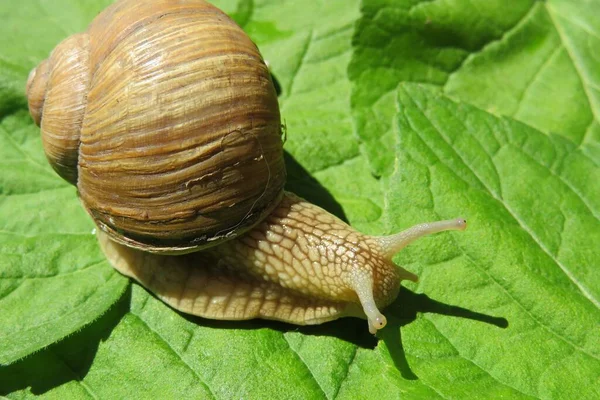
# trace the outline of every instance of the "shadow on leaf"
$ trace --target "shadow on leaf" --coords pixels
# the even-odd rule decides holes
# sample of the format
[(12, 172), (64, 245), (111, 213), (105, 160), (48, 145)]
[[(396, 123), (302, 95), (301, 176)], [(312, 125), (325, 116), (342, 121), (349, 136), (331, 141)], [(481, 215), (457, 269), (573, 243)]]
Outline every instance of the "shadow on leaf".
[[(505, 318), (491, 316), (464, 308), (443, 303), (432, 299), (425, 294), (418, 294), (402, 287), (396, 301), (383, 311), (388, 318), (388, 327), (378, 332), (377, 337), (384, 342), (396, 367), (405, 379), (414, 380), (418, 378), (410, 368), (402, 345), (401, 328), (414, 321), (419, 313), (432, 313), (474, 320), (490, 324), (502, 328), (508, 327), (508, 322)], [(220, 329), (247, 330), (268, 328), (284, 333), (293, 331), (308, 335), (336, 337), (363, 349), (375, 349), (378, 339), (373, 335), (369, 333), (366, 321), (358, 318), (343, 318), (319, 325), (303, 326), (298, 326), (282, 322), (265, 320), (228, 321), (212, 320), (185, 314), (174, 310), (183, 318), (196, 325)]]
[(131, 300), (131, 288), (130, 286), (119, 301), (115, 304), (100, 318), (73, 335), (39, 352), (7, 366), (0, 366), (0, 396), (9, 394), (13, 392), (30, 388), (30, 392), (35, 395), (43, 394), (70, 381), (80, 381), (86, 376), (92, 365), (101, 342), (107, 340), (113, 330), (128, 311)]
[(508, 322), (506, 318), (492, 316), (477, 312), (464, 308), (443, 303), (432, 299), (425, 294), (417, 294), (401, 286), (400, 292), (395, 302), (385, 309), (385, 313), (388, 318), (388, 326), (377, 334), (384, 342), (396, 367), (405, 379), (414, 380), (419, 379), (411, 369), (408, 363), (402, 343), (402, 339), (401, 328), (415, 320), (418, 313), (432, 313), (474, 320), (490, 324), (503, 329), (508, 327)]
[(337, 338), (353, 344), (358, 347), (369, 349), (374, 349), (377, 344), (377, 338), (369, 333), (366, 321), (355, 318), (344, 318), (318, 325), (312, 325), (300, 326), (278, 321), (256, 319), (252, 320), (228, 321), (207, 319), (186, 314), (174, 310), (182, 317), (192, 323), (200, 326), (221, 329), (243, 330), (266, 329), (271, 329), (281, 333), (292, 332), (298, 332), (306, 335), (323, 336), (328, 336)]
[(282, 88), (280, 83), (279, 81), (273, 73), (271, 73), (271, 79), (273, 83), (276, 93), (278, 97), (281, 96), (282, 92)]
[(299, 163), (286, 151), (284, 151), (284, 157), (287, 173), (287, 180), (285, 189), (294, 193), (308, 201), (321, 207), (342, 220), (347, 223), (349, 223), (341, 205), (335, 199), (328, 190), (324, 187)]

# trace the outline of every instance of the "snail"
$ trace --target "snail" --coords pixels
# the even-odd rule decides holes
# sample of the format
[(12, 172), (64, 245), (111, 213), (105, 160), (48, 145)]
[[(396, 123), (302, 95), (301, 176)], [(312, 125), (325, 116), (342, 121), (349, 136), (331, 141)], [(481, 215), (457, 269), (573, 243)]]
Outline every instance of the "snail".
[(43, 146), (49, 163), (62, 178), (76, 186), (81, 203), (95, 223), (99, 245), (113, 267), (138, 282), (175, 309), (205, 318), (235, 320), (258, 318), (279, 320), (295, 324), (317, 324), (347, 316), (366, 318), (371, 334), (387, 325), (385, 316), (379, 311), (396, 299), (402, 279), (417, 281), (417, 276), (393, 263), (392, 258), (400, 249), (421, 236), (446, 230), (463, 230), (467, 221), (458, 219), (421, 224), (391, 236), (370, 236), (358, 232), (330, 213), (284, 190), (286, 174), (283, 156), (282, 128), (277, 97), (269, 71), (257, 47), (241, 29), (219, 9), (201, 0), (119, 0), (100, 13), (84, 32), (67, 37), (30, 74), (26, 86), (30, 115), (41, 130)]

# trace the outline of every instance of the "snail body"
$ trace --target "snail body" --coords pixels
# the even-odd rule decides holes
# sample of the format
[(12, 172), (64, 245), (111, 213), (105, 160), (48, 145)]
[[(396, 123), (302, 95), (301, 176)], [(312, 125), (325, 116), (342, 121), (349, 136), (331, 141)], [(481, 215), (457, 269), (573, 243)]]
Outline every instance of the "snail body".
[(27, 86), (30, 114), (40, 127), (47, 159), (59, 175), (76, 186), (83, 205), (96, 224), (100, 246), (116, 270), (135, 279), (177, 310), (204, 317), (230, 320), (260, 318), (281, 320), (298, 324), (317, 324), (344, 316), (367, 317), (371, 333), (385, 326), (386, 320), (379, 310), (394, 301), (402, 279), (416, 280), (416, 276), (391, 262), (395, 253), (418, 236), (450, 229), (465, 229), (465, 221), (460, 219), (420, 225), (387, 238), (363, 235), (324, 210), (284, 191), (285, 173), (278, 102), (270, 74), (257, 48), (239, 27), (221, 11), (202, 0), (150, 1), (119, 0), (99, 15), (84, 33), (73, 35), (59, 44), (47, 59), (31, 72)]

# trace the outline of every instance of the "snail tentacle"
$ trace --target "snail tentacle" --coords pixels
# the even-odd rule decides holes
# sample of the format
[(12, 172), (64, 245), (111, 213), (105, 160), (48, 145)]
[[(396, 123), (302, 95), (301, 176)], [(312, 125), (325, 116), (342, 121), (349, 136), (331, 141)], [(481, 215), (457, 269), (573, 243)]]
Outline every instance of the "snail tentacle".
[(424, 223), (413, 226), (396, 234), (385, 236), (374, 237), (381, 245), (383, 254), (390, 259), (405, 247), (414, 241), (422, 237), (432, 234), (450, 230), (457, 230), (461, 231), (466, 229), (467, 220), (461, 218), (456, 218), (456, 219)]
[(379, 310), (374, 299), (373, 286), (373, 280), (371, 276), (366, 274), (356, 274), (353, 280), (353, 285), (357, 295), (363, 308), (363, 311), (367, 317), (369, 329), (370, 333), (375, 334), (380, 329), (384, 328), (387, 323), (387, 319)]

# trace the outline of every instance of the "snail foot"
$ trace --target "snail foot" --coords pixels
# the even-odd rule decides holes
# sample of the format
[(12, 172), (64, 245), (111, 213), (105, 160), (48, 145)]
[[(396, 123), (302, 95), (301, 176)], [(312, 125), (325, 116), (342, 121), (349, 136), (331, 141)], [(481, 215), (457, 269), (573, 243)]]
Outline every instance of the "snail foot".
[(225, 320), (244, 320), (258, 318), (281, 321), (301, 325), (310, 325), (323, 323), (346, 315), (347, 303), (311, 298), (285, 288), (275, 283), (258, 279), (241, 271), (228, 268), (210, 255), (203, 252), (192, 253), (184, 255), (163, 255), (148, 253), (113, 242), (103, 230), (97, 229), (97, 236), (101, 248), (113, 267), (122, 274), (132, 278), (168, 305), (181, 312), (210, 319)]

